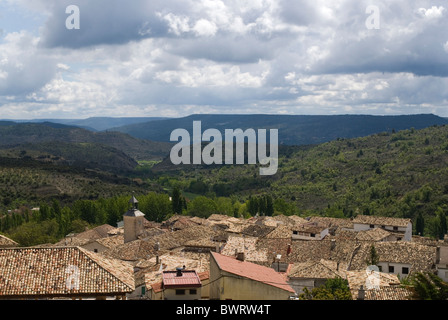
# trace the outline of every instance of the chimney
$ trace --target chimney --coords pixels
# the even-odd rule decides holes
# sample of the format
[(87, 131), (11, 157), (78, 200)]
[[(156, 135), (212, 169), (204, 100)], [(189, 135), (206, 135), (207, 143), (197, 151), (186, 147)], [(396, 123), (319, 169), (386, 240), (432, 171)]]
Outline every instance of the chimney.
[(236, 258), (236, 259), (240, 261), (244, 261), (245, 260), (245, 256), (244, 252), (238, 252)]
[(176, 268), (177, 273), (176, 274), (177, 277), (182, 277), (182, 272), (183, 268)]
[(363, 285), (361, 285), (358, 292), (358, 296), (357, 300), (364, 300), (365, 298), (365, 291)]

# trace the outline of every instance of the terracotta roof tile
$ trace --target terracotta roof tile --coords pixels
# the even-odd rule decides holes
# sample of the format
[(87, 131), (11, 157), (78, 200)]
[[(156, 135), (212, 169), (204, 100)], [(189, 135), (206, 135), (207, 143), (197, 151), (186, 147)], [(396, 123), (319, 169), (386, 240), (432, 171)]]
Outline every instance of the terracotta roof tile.
[[(107, 259), (101, 256), (78, 247), (65, 247), (63, 248), (32, 248), (0, 249), (0, 296), (6, 297), (21, 296), (54, 296), (77, 295), (97, 295), (122, 294), (131, 292), (135, 289), (132, 266), (121, 261)], [(74, 282), (67, 282), (70, 278)]]
[(212, 252), (212, 255), (221, 270), (230, 273), (253, 280), (261, 282), (284, 290), (290, 292), (294, 293), (295, 292), (286, 282), (283, 275), (277, 273), (274, 269), (249, 262), (245, 261), (241, 261), (236, 259), (235, 258)]
[(196, 287), (202, 287), (201, 281), (198, 275), (195, 270), (181, 270), (180, 272), (176, 271), (164, 271), (162, 274), (163, 287), (168, 288), (175, 288)]

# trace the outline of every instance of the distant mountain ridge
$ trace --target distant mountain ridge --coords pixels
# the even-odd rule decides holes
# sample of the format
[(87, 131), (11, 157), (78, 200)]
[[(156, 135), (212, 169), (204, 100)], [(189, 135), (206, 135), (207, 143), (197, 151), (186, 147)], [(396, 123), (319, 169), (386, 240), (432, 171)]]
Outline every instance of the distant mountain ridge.
[(81, 166), (107, 169), (132, 170), (137, 164), (137, 160), (162, 160), (168, 153), (172, 144), (138, 139), (124, 133), (116, 132), (94, 132), (77, 127), (47, 122), (41, 123), (21, 123), (2, 121), (0, 125), (0, 149), (3, 155), (10, 155), (11, 157), (30, 156), (37, 159), (47, 159), (46, 155), (51, 155), (50, 159), (57, 159), (61, 158), (71, 163), (76, 163)]
[(10, 122), (19, 123), (51, 123), (77, 127), (83, 128), (92, 131), (104, 131), (116, 127), (135, 124), (136, 123), (148, 122), (169, 119), (165, 117), (91, 117), (86, 119), (44, 119), (22, 120), (0, 120), (0, 126), (2, 122), (4, 123), (12, 123)]
[(235, 129), (239, 128), (245, 130), (249, 128), (258, 129), (279, 129), (279, 143), (286, 145), (303, 145), (324, 143), (340, 138), (353, 138), (366, 136), (377, 133), (403, 130), (412, 128), (421, 129), (434, 125), (448, 124), (448, 119), (431, 114), (381, 116), (367, 115), (264, 115), (260, 114), (248, 115), (222, 115), (208, 114), (206, 115), (192, 115), (181, 118), (176, 118), (140, 123), (113, 128), (109, 131), (117, 131), (125, 133), (137, 138), (168, 142), (172, 131), (179, 128), (187, 129), (192, 134), (193, 121), (202, 121), (202, 131), (211, 128), (219, 129), (223, 134), (225, 129)]

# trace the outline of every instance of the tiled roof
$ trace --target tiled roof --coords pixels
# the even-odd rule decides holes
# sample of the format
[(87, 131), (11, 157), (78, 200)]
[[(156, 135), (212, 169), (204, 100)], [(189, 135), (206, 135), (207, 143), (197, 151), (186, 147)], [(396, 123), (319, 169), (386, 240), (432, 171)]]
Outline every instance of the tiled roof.
[(352, 296), (354, 300), (358, 299), (359, 291), (362, 285), (365, 295), (363, 300), (407, 300), (411, 293), (408, 289), (401, 287), (400, 282), (397, 275), (380, 272), (378, 272), (378, 288), (368, 288), (366, 284), (368, 280), (369, 275), (366, 270), (358, 270), (356, 271), (347, 271), (347, 279)]
[(241, 233), (247, 235), (255, 237), (260, 237), (260, 238), (264, 237), (274, 230), (276, 227), (264, 225), (250, 224), (252, 225), (249, 225), (241, 231)]
[(114, 227), (106, 224), (90, 229), (72, 236), (66, 237), (54, 245), (59, 246), (81, 246), (93, 241), (100, 239), (109, 237), (111, 233), (118, 233), (119, 229)]
[(305, 224), (296, 225), (292, 228), (294, 232), (295, 231), (310, 233), (319, 233), (328, 228), (326, 225), (322, 225), (314, 222), (308, 222)]
[(380, 241), (387, 237), (391, 235), (391, 233), (381, 228), (373, 228), (373, 229), (358, 231), (354, 239), (359, 240)]
[(122, 234), (118, 234), (120, 235), (111, 236), (95, 240), (98, 242), (98, 243), (108, 248), (113, 248), (118, 246), (122, 244), (124, 244), (124, 235)]
[(199, 273), (203, 272), (207, 272), (209, 269), (209, 265), (208, 254), (202, 254), (198, 257), (194, 259), (189, 258), (184, 253), (183, 256), (177, 255), (166, 254), (159, 257), (159, 264), (156, 263), (156, 258), (154, 257), (144, 262), (148, 265), (144, 269), (136, 273), (136, 281), (141, 282), (138, 278), (142, 277), (142, 280), (148, 288), (153, 287), (155, 283), (161, 282), (162, 278), (162, 271), (172, 271), (179, 267), (185, 267), (190, 270), (195, 270)]
[(0, 234), (0, 248), (15, 247), (19, 246), (19, 244), (11, 239), (7, 237)]
[(203, 239), (209, 239), (221, 233), (218, 231), (214, 231), (212, 227), (201, 225), (195, 225), (184, 229), (171, 232), (167, 232), (163, 234), (148, 238), (148, 242), (149, 241), (154, 243), (159, 242), (161, 250), (170, 250), (175, 248), (182, 247), (187, 241)]
[(365, 265), (365, 261), (369, 257), (371, 244), (373, 244), (379, 257), (380, 262), (411, 264), (410, 272), (422, 272), (429, 271), (433, 268), (436, 254), (436, 247), (424, 245), (407, 241), (370, 242), (364, 241), (359, 244), (359, 248), (353, 258), (351, 269), (363, 269)]
[(403, 287), (394, 286), (392, 287), (385, 287), (378, 289), (365, 290), (365, 296), (364, 300), (410, 300), (412, 295), (412, 291), (407, 288)]
[(267, 251), (265, 248), (257, 248), (256, 243), (257, 245), (258, 238), (256, 237), (233, 235), (229, 235), (228, 239), (225, 245), (221, 251), (221, 254), (228, 256), (235, 256), (235, 252), (244, 252), (246, 260), (254, 262), (268, 262)]
[(224, 271), (238, 276), (246, 278), (279, 288), (289, 292), (295, 292), (286, 282), (282, 274), (276, 272), (274, 269), (249, 262), (245, 261), (241, 261), (234, 258), (213, 252), (211, 253), (219, 268)]
[(324, 225), (328, 227), (335, 227), (352, 229), (353, 227), (353, 223), (350, 219), (344, 218), (320, 217), (322, 216), (314, 216), (310, 217), (309, 222), (316, 222), (320, 224), (320, 225)]
[(110, 248), (103, 252), (105, 256), (117, 259), (128, 261), (136, 261), (140, 259), (146, 259), (155, 255), (156, 251), (155, 244), (146, 240), (138, 239), (133, 241), (132, 241), (115, 246)]
[(291, 239), (292, 231), (292, 230), (291, 226), (287, 225), (280, 225), (278, 226), (268, 234), (267, 233), (266, 238), (279, 239), (279, 238), (284, 239)]
[(162, 276), (163, 286), (166, 288), (180, 288), (197, 287), (201, 287), (201, 281), (198, 275), (195, 270), (182, 270), (180, 271), (163, 271)]
[(390, 226), (407, 227), (408, 225), (411, 221), (410, 219), (399, 218), (387, 217), (373, 216), (363, 215), (357, 215), (352, 221), (355, 225), (355, 223), (360, 224), (368, 224)]
[(129, 293), (135, 290), (132, 266), (121, 261), (108, 259), (78, 247), (57, 248), (30, 248), (0, 249), (0, 297), (26, 297), (80, 295), (112, 295)]
[[(346, 275), (349, 286), (352, 289), (359, 289), (361, 285), (365, 287), (366, 281), (369, 277), (369, 273), (364, 268), (363, 270), (347, 271)], [(381, 287), (388, 287), (392, 285), (400, 285), (400, 281), (397, 275), (393, 274), (386, 273), (380, 272), (376, 272), (379, 276), (379, 281), (378, 285)]]
[(311, 261), (299, 263), (295, 263), (289, 270), (288, 277), (293, 278), (302, 278), (325, 279), (329, 279), (337, 277), (342, 278), (346, 278), (345, 270), (346, 266), (338, 264), (336, 261), (333, 261), (321, 259), (320, 261)]

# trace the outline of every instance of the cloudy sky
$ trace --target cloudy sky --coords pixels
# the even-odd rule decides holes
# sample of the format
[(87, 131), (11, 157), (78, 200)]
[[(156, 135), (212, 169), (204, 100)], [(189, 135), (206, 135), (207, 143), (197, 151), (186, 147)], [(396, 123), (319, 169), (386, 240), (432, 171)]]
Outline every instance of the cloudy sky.
[[(0, 118), (17, 119), (46, 118), (84, 118), (92, 116), (183, 116), (195, 113), (335, 114), (399, 114), (432, 113), (448, 117), (448, 1), (442, 0), (159, 0), (0, 0)], [(73, 5), (79, 9), (79, 14), (71, 10)]]

